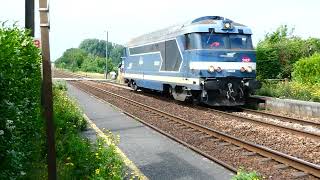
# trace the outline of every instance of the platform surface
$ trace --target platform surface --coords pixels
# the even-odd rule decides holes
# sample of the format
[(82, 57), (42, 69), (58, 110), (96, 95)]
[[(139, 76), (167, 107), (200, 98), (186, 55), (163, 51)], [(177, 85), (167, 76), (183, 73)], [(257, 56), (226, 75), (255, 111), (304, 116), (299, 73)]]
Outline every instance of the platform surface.
[(68, 84), (68, 95), (75, 98), (85, 113), (100, 129), (104, 128), (109, 130), (116, 134), (120, 134), (120, 142), (119, 147), (134, 164), (139, 168), (142, 173), (150, 179), (161, 179), (165, 180), (172, 179), (187, 180), (191, 179), (218, 180), (229, 180), (233, 176), (232, 172), (217, 164), (209, 160), (178, 143), (157, 132), (137, 121), (127, 116), (117, 109), (106, 103), (100, 101), (94, 97)]

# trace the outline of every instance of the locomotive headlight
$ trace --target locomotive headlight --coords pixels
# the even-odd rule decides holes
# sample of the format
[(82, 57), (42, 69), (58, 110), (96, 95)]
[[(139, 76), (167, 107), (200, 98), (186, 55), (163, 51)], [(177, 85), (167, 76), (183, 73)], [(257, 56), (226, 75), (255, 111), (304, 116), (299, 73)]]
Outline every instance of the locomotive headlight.
[(241, 72), (245, 72), (247, 70), (243, 67), (241, 67), (240, 70)]
[(226, 21), (223, 21), (223, 28), (221, 29), (225, 30), (228, 30), (233, 29), (232, 25), (232, 21), (228, 20), (224, 20)]
[(215, 70), (218, 72), (221, 72), (222, 71), (221, 67), (217, 67)]
[(224, 24), (224, 28), (227, 29), (231, 28), (231, 24), (228, 22)]
[(251, 73), (252, 71), (252, 67), (250, 66), (249, 65), (246, 69), (247, 72)]
[(211, 73), (215, 71), (215, 70), (214, 66), (209, 66), (208, 71), (209, 72)]

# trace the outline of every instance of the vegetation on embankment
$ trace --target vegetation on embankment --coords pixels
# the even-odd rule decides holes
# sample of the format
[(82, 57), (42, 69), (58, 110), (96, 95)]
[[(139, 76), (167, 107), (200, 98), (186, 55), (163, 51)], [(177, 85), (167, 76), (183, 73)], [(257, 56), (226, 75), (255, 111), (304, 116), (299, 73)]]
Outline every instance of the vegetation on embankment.
[(311, 56), (303, 58), (299, 60), (293, 65), (292, 80), (290, 81), (287, 80), (278, 82), (270, 81), (263, 81), (264, 85), (257, 93), (261, 95), (274, 97), (295, 99), (309, 101), (320, 102), (320, 53), (316, 53)]
[[(264, 40), (260, 41), (257, 46), (257, 78), (263, 82), (262, 88), (256, 92), (257, 95), (261, 95), (274, 97), (295, 99), (309, 101), (313, 101), (320, 102), (320, 96), (320, 39), (310, 38), (305, 40), (299, 37), (293, 35), (293, 29), (289, 30), (287, 26), (280, 26), (275, 32), (269, 33), (265, 36)], [(271, 81), (267, 79), (286, 79), (282, 81)]]
[[(80, 43), (79, 48), (72, 48), (68, 49), (64, 52), (62, 56), (55, 61), (55, 67), (60, 68), (68, 69), (72, 71), (79, 71), (90, 72), (103, 73), (105, 72), (106, 54), (106, 41), (102, 40), (94, 39), (85, 39)], [(120, 65), (123, 48), (123, 46), (115, 43), (108, 42), (108, 72), (115, 71), (116, 73), (119, 63)]]
[(124, 175), (122, 158), (116, 153), (116, 146), (119, 140), (110, 133), (107, 135), (113, 143), (108, 145), (104, 140), (98, 139), (96, 143), (91, 143), (89, 139), (81, 136), (80, 132), (86, 128), (86, 122), (80, 109), (78, 108), (76, 103), (68, 98), (66, 92), (66, 85), (59, 83), (54, 87), (54, 99), (56, 134), (57, 162), (57, 172), (59, 173), (59, 177), (63, 179), (81, 179), (85, 178), (102, 179), (121, 179)]
[[(28, 32), (15, 27), (5, 27), (3, 24), (0, 28), (0, 130), (0, 179), (47, 179), (47, 156), (44, 119), (41, 118), (40, 90), (41, 88), (41, 59), (39, 50), (34, 46), (32, 38), (28, 36)], [(57, 156), (58, 179), (122, 179), (123, 175), (123, 164), (121, 158), (116, 154), (115, 147), (116, 141), (111, 134), (109, 137), (114, 140), (114, 144), (107, 146), (105, 142), (99, 139), (96, 143), (92, 143), (86, 138), (82, 137), (80, 133), (86, 126), (86, 122), (83, 117), (81, 112), (75, 103), (68, 98), (65, 91), (65, 85), (58, 84), (54, 88), (54, 111), (55, 137)]]
[(256, 93), (257, 95), (273, 97), (281, 98), (286, 99), (294, 99), (298, 100), (309, 101), (320, 102), (320, 85), (314, 84), (316, 85), (310, 85), (293, 81), (292, 82), (286, 81), (265, 81), (267, 80), (261, 82), (263, 83), (261, 90), (260, 88)]

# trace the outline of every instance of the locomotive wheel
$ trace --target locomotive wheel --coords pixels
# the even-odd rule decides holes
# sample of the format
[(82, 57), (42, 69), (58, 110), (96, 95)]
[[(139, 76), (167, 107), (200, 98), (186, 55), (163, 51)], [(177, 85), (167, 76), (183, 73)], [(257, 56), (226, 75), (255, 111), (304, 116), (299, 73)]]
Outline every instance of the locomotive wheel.
[(131, 88), (135, 91), (137, 91), (139, 88), (135, 82), (133, 80), (131, 83)]
[(199, 95), (195, 95), (197, 96), (192, 96), (191, 100), (192, 98), (192, 104), (195, 105), (200, 105), (201, 103), (201, 96)]
[(172, 95), (173, 90), (171, 86), (169, 88), (169, 94)]
[(133, 90), (136, 91), (139, 89), (137, 85), (135, 83), (133, 86)]

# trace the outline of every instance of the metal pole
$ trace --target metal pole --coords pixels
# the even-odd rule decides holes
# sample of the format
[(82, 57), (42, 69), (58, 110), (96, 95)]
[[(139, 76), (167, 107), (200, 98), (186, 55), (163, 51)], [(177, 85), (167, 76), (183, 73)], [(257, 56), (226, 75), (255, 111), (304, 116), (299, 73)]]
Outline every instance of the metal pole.
[(108, 68), (107, 70), (108, 66), (108, 61), (107, 63), (108, 59), (108, 32), (107, 30), (107, 35), (106, 48), (106, 67), (105, 65), (106, 73), (106, 78), (107, 80)]
[(30, 34), (33, 38), (34, 36), (34, 30), (35, 32), (34, 23), (34, 0), (25, 0), (25, 28), (31, 30)]
[(56, 159), (54, 131), (53, 116), (53, 107), (52, 84), (51, 65), (50, 58), (49, 35), (49, 28), (50, 26), (48, 17), (49, 11), (49, 6), (47, 0), (39, 0), (40, 22), (41, 37), (42, 51), (42, 67), (43, 71), (42, 92), (42, 113), (43, 117), (46, 121), (47, 144), (48, 146), (48, 180), (57, 180), (56, 171)]

